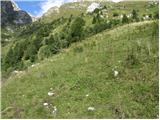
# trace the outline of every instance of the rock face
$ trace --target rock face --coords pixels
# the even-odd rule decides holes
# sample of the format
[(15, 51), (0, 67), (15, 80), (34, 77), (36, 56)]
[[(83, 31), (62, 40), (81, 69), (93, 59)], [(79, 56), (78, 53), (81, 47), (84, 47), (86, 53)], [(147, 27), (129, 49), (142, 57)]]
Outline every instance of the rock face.
[(24, 11), (19, 9), (15, 3), (11, 1), (1, 1), (1, 25), (4, 26), (2, 25), (17, 24), (25, 24), (30, 23), (32, 22), (32, 18), (31, 17), (28, 13)]

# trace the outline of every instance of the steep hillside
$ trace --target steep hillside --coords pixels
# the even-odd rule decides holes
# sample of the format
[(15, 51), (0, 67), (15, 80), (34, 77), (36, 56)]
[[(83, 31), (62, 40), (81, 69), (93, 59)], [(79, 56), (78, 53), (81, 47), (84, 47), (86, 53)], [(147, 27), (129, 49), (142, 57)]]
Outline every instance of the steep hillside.
[(92, 1), (86, 0), (86, 1), (84, 0), (80, 2), (69, 3), (62, 5), (60, 8), (56, 7), (49, 9), (47, 13), (45, 13), (43, 17), (40, 19), (45, 22), (50, 22), (55, 19), (57, 19), (63, 17), (69, 17), (72, 15), (77, 16), (83, 14), (81, 13), (85, 14), (87, 13), (88, 7), (94, 3), (100, 4), (100, 7), (104, 7), (106, 8), (102, 11), (104, 16), (104, 17), (111, 18), (113, 18), (112, 17), (114, 13), (118, 13), (118, 15), (119, 17), (123, 15), (123, 14), (127, 14), (129, 15), (132, 11), (134, 9), (138, 10), (138, 13), (142, 16), (144, 16), (148, 14), (151, 14), (157, 11), (158, 9), (159, 8), (155, 6), (158, 5), (158, 1), (150, 1), (146, 0), (142, 1), (125, 1), (117, 3), (111, 2), (112, 1), (96, 0), (90, 0)]
[(12, 77), (2, 85), (2, 103), (1, 107), (2, 111), (2, 118), (157, 118), (158, 116), (158, 21), (146, 21), (144, 22), (133, 23), (114, 28), (115, 29), (104, 31), (96, 35), (90, 37), (80, 42), (72, 44), (70, 48), (64, 49), (58, 54), (48, 59), (46, 59), (30, 67), (24, 71), (16, 71)]
[[(72, 43), (80, 41), (88, 37), (103, 31), (107, 29), (112, 29), (115, 27), (134, 22), (158, 19), (159, 14), (158, 13), (158, 2), (135, 1), (137, 2), (122, 2), (114, 4), (113, 2), (99, 2), (101, 3), (82, 2), (70, 3), (62, 5), (60, 8), (52, 8), (43, 18), (36, 21), (30, 24), (22, 26), (21, 25), (15, 26), (10, 27), (2, 29), (2, 72), (2, 76), (3, 80), (7, 79), (14, 70), (23, 70), (32, 64), (58, 53), (62, 50), (60, 49), (68, 48)], [(52, 9), (54, 10), (59, 17), (52, 13)], [(96, 7), (93, 9), (91, 8)]]

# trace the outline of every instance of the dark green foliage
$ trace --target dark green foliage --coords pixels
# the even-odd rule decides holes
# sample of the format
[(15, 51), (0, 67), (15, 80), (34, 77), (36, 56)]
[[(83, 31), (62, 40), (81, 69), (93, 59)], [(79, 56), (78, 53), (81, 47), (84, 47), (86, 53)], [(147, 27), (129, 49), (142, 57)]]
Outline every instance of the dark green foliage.
[(101, 18), (99, 13), (97, 13), (96, 16), (93, 17), (92, 24), (99, 23), (103, 21), (102, 18)]
[(96, 33), (103, 31), (103, 30), (111, 28), (111, 23), (109, 22), (110, 23), (104, 22), (100, 22), (102, 23), (96, 24), (93, 26), (93, 32)]
[(125, 65), (129, 66), (127, 67), (132, 67), (133, 65), (137, 65), (139, 62), (138, 58), (134, 52), (133, 54), (133, 50), (131, 53), (129, 53), (126, 59)]
[(4, 62), (2, 61), (3, 62), (5, 66), (4, 67), (5, 70), (11, 66), (13, 66), (15, 64), (15, 60), (14, 56), (13, 52), (14, 53), (12, 48), (10, 48), (6, 55), (4, 59)]
[(123, 14), (122, 23), (128, 23), (129, 21), (128, 16), (127, 18), (126, 14)]
[(120, 15), (117, 13), (113, 13), (113, 17), (118, 17)]
[(52, 54), (51, 47), (48, 45), (44, 45), (46, 46), (43, 46), (39, 49), (38, 54), (38, 59), (40, 60), (44, 60), (42, 59), (47, 58), (51, 56)]
[(101, 18), (99, 12), (96, 16), (96, 22), (100, 23), (101, 22)]
[(97, 8), (92, 12), (98, 14), (100, 11), (101, 10)]
[(135, 9), (134, 11), (133, 9), (132, 13), (132, 17), (133, 19), (137, 19), (138, 15)]
[(48, 36), (50, 31), (49, 32), (50, 28), (47, 24), (46, 26), (40, 28), (37, 33), (37, 36), (45, 37)]
[(103, 8), (103, 9), (107, 9), (106, 4)]
[(72, 38), (71, 42), (77, 41), (78, 39), (82, 37), (83, 33), (83, 26), (85, 25), (85, 21), (80, 17), (78, 17), (74, 19), (71, 24), (70, 29), (70, 34)]
[(95, 24), (96, 22), (96, 17), (94, 15), (92, 22), (92, 24)]
[(61, 39), (60, 41), (59, 36), (60, 35), (56, 34), (55, 35), (50, 37), (50, 39), (52, 42), (50, 46), (51, 46), (52, 53), (55, 54), (61, 50), (59, 49), (63, 48), (61, 47), (62, 43), (61, 45)]
[(19, 41), (14, 44), (12, 46), (7, 53), (5, 57), (3, 62), (5, 63), (5, 69), (6, 69), (12, 66), (12, 67), (15, 66), (13, 67), (17, 66), (18, 63), (21, 62), (22, 57), (23, 57), (25, 46), (25, 44), (23, 44), (23, 41)]
[(132, 19), (137, 22), (139, 21), (139, 19), (137, 11), (133, 9), (132, 14)]
[(149, 18), (152, 19), (152, 14), (149, 14)]
[(154, 19), (159, 19), (159, 12), (158, 11), (154, 13)]
[(122, 22), (118, 19), (112, 19), (112, 21), (111, 19), (109, 23), (108, 23), (110, 27), (109, 28), (113, 27), (121, 23)]
[(73, 15), (71, 14), (68, 20), (70, 24), (71, 20), (72, 22), (73, 16)]
[(81, 17), (84, 17), (84, 13), (83, 14), (82, 12)]
[(33, 62), (34, 62), (36, 58), (37, 50), (36, 46), (32, 44), (28, 45), (26, 50), (24, 54), (24, 59), (26, 60), (30, 59), (32, 63)]

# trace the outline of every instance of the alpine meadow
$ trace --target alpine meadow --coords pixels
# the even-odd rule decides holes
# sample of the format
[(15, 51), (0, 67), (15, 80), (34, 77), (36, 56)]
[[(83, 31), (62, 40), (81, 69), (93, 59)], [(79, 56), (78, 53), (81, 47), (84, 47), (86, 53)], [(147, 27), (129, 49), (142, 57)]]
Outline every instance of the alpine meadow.
[[(40, 16), (33, 16), (20, 5), (31, 1), (24, 2), (24, 1), (17, 2), (16, 0), (5, 0), (1, 2), (1, 93), (1, 118), (4, 119), (158, 119), (159, 117), (159, 1), (153, 0), (142, 0), (144, 1), (134, 0), (130, 1), (122, 0), (117, 2), (110, 0), (68, 0), (64, 0), (63, 4), (52, 6)], [(46, 0), (41, 3), (46, 3), (58, 3), (59, 0)], [(35, 4), (39, 5), (39, 3), (33, 0)]]

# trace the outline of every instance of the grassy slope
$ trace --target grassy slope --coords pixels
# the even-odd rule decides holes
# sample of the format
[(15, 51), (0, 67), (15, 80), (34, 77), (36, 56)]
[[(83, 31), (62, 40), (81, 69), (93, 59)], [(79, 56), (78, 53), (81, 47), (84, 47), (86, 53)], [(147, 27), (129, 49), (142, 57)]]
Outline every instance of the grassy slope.
[[(129, 14), (131, 13), (133, 9), (138, 10), (138, 13), (141, 17), (144, 14), (152, 14), (157, 11), (158, 11), (158, 5), (152, 6), (154, 7), (149, 7), (149, 1), (147, 0), (145, 1), (126, 1), (120, 2), (115, 4), (114, 2), (110, 2), (96, 1), (99, 3), (103, 6), (105, 5), (107, 7), (107, 11), (103, 11), (103, 13), (108, 15), (110, 19), (111, 18), (112, 18), (113, 13), (118, 13), (119, 15), (124, 14)], [(50, 22), (55, 19), (59, 18), (63, 16), (64, 17), (70, 17), (71, 14), (75, 16), (80, 15), (82, 13), (86, 13), (88, 6), (92, 4), (94, 2), (88, 1), (84, 2), (82, 2), (68, 3), (63, 5), (59, 8), (59, 12), (57, 15), (53, 10), (52, 14), (47, 15), (43, 17), (42, 16), (42, 21), (45, 22)]]
[[(61, 53), (43, 61), (37, 66), (28, 68), (26, 71), (14, 77), (6, 82), (2, 87), (2, 118), (156, 118), (158, 113), (158, 39), (158, 28), (155, 23), (151, 22), (143, 22), (126, 25), (109, 31), (105, 31), (89, 38), (80, 43), (73, 44), (70, 48), (65, 50)], [(48, 96), (47, 94), (50, 90), (52, 87), (56, 96)], [(50, 103), (49, 109), (43, 106), (44, 101)], [(114, 77), (113, 73), (113, 69), (117, 70), (119, 73), (117, 77)], [(95, 107), (95, 111), (86, 111), (89, 106)], [(56, 106), (58, 110), (55, 114), (52, 114), (53, 106)], [(125, 59), (129, 56), (133, 56), (132, 59)], [(88, 98), (85, 94), (89, 94)]]

